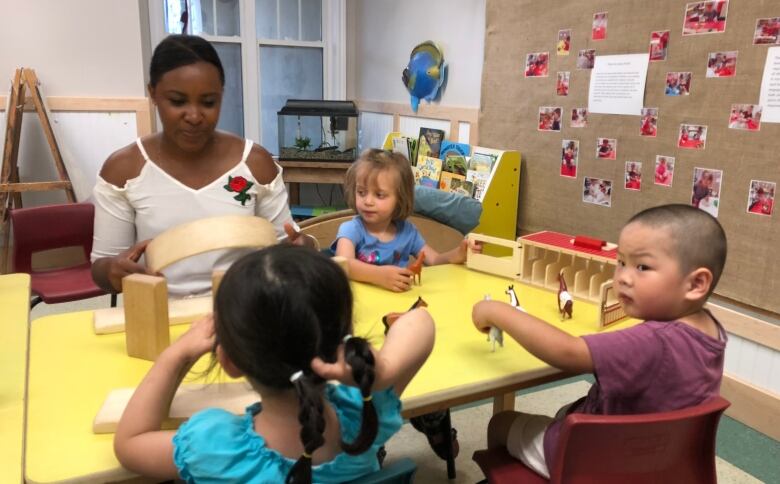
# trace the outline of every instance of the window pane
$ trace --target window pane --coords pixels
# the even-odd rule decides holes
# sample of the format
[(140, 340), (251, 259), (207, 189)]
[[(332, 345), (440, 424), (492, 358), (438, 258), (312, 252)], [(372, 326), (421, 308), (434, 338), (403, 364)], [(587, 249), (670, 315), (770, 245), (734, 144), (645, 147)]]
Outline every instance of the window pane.
[(213, 42), (214, 47), (217, 51), (225, 71), (225, 84), (218, 129), (230, 132), (242, 137), (244, 137), (243, 111), (242, 69), (240, 44), (222, 43)]
[(165, 29), (166, 33), (174, 34), (178, 34), (182, 33), (183, 25), (181, 21), (181, 15), (184, 8), (184, 0), (166, 0), (164, 5), (165, 19)]
[(256, 19), (257, 39), (278, 39), (277, 18), (277, 0), (256, 0), (255, 11)]
[(300, 40), (299, 35), (299, 31), (298, 2), (295, 0), (283, 0), (279, 2), (280, 14), (280, 40)]
[(301, 40), (308, 41), (318, 41), (322, 40), (322, 0), (301, 0)]
[(217, 30), (216, 35), (223, 36), (240, 36), (239, 4), (238, 0), (211, 0), (217, 2)]
[[(278, 125), (277, 112), (281, 109), (289, 98), (298, 99), (323, 99), (323, 82), (322, 49), (316, 48), (261, 46), (260, 53), (260, 78), (262, 145), (273, 154), (279, 154)], [(311, 127), (304, 127), (302, 134), (311, 138), (313, 142), (321, 138), (319, 117), (311, 117), (315, 124)], [(294, 139), (284, 140), (285, 144), (294, 143)], [(296, 134), (293, 129), (292, 138)]]
[(198, 35), (202, 33), (211, 35), (215, 35), (214, 28), (214, 21), (213, 0), (190, 0), (190, 12), (189, 17), (192, 24), (191, 29), (191, 33)]

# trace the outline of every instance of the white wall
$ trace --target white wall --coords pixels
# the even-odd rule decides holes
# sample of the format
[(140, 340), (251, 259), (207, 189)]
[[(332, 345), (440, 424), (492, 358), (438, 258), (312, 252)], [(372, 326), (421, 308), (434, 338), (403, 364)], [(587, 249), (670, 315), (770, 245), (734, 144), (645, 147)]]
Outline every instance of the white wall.
[(347, 97), (353, 99), (409, 103), (409, 96), (401, 80), (402, 71), (408, 62), (411, 51), (416, 45), (426, 40), (437, 41), (443, 48), (445, 60), (449, 65), (448, 81), (440, 101), (441, 105), (472, 107), (479, 107), (484, 49), (485, 21), (485, 0), (399, 0), (390, 2), (375, 0), (347, 0), (347, 58), (348, 72)]
[(69, 0), (63, 1), (41, 0), (0, 0), (0, 14), (3, 19), (0, 38), (0, 91), (6, 94), (10, 84), (8, 80), (16, 67), (34, 67), (41, 82), (44, 95), (51, 96), (133, 97), (144, 95), (144, 84), (139, 6), (137, 0)]

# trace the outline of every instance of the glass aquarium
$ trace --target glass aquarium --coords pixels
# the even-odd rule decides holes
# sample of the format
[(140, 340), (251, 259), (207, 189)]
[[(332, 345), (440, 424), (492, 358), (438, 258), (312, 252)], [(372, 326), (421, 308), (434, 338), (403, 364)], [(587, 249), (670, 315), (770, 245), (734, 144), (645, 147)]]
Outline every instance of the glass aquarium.
[(300, 100), (290, 99), (278, 113), (279, 160), (342, 161), (354, 161), (357, 153), (358, 121), (358, 112), (353, 101)]

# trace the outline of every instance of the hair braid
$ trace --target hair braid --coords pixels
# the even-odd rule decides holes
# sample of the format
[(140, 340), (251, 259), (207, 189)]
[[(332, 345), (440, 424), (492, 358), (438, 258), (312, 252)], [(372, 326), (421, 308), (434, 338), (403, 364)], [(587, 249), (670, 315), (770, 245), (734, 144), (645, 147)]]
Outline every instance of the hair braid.
[(378, 417), (371, 396), (371, 392), (375, 378), (375, 360), (370, 345), (364, 338), (352, 337), (345, 343), (345, 360), (351, 366), (353, 373), (353, 378), (358, 385), (363, 397), (363, 405), (362, 420), (359, 434), (352, 443), (341, 442), (342, 449), (349, 454), (355, 455), (366, 451), (374, 441), (378, 432)]
[(293, 382), (299, 398), (299, 411), (298, 418), (301, 425), (300, 437), (304, 447), (304, 452), (289, 471), (285, 483), (290, 484), (304, 483), (308, 484), (312, 482), (312, 456), (315, 451), (324, 444), (325, 440), (323, 435), (325, 429), (324, 406), (322, 391), (323, 380), (316, 376), (306, 373)]

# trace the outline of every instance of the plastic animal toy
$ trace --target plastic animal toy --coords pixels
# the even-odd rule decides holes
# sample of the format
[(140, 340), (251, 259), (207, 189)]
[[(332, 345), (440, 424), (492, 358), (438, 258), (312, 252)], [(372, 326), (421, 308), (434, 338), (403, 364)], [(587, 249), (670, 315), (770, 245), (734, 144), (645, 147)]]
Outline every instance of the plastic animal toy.
[(567, 317), (571, 320), (573, 309), (573, 299), (569, 292), (568, 292), (566, 283), (562, 273), (559, 273), (558, 278), (559, 282), (558, 299), (558, 307), (560, 315), (560, 319), (563, 320)]
[(527, 312), (519, 303), (517, 296), (514, 290), (514, 286), (510, 284), (505, 292), (509, 296), (510, 300), (510, 304), (520, 311)]
[[(389, 330), (390, 326), (401, 316), (406, 313), (402, 312), (391, 312), (382, 317), (382, 322), (385, 328), (384, 332), (385, 336)], [(418, 297), (418, 298), (413, 304), (407, 311), (407, 312), (420, 307), (426, 307), (428, 306), (427, 302), (422, 299), (422, 297)]]
[(407, 268), (413, 272), (413, 282), (417, 285), (421, 285), (421, 273), (423, 265), (425, 258), (425, 252), (420, 252), (416, 259), (412, 262), (407, 265)]
[[(500, 347), (503, 347), (503, 331), (496, 327), (490, 327), (488, 335), (487, 341), (491, 343), (491, 352), (495, 352), (497, 342)], [(491, 300), (490, 295), (485, 295), (484, 300)]]

